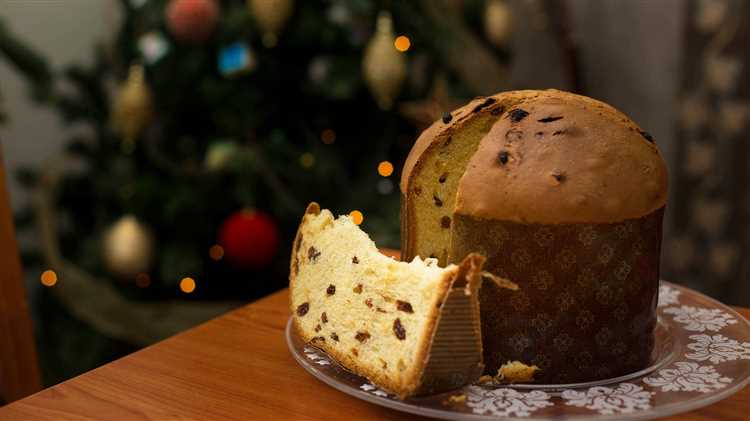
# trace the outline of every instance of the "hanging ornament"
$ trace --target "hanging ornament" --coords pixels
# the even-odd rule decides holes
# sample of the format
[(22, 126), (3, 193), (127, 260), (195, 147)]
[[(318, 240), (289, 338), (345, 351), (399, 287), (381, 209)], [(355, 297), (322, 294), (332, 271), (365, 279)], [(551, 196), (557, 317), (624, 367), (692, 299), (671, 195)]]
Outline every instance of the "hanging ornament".
[(196, 44), (202, 43), (213, 33), (219, 18), (220, 9), (216, 0), (170, 0), (166, 10), (166, 23), (172, 35), (178, 40), (182, 42)]
[(136, 64), (130, 67), (127, 79), (119, 89), (113, 108), (113, 124), (115, 128), (123, 137), (124, 145), (128, 145), (132, 146), (135, 140), (151, 120), (153, 111), (152, 96), (150, 91), (145, 82), (144, 73), (144, 69), (142, 65)]
[(219, 52), (217, 68), (221, 74), (227, 77), (235, 76), (249, 72), (254, 68), (256, 63), (255, 56), (249, 46), (243, 42), (236, 42), (222, 48)]
[(494, 45), (498, 47), (502, 47), (506, 45), (511, 35), (513, 26), (512, 15), (509, 7), (505, 0), (488, 0), (485, 11), (485, 33), (488, 40)]
[(390, 109), (406, 77), (406, 62), (402, 52), (396, 50), (392, 21), (389, 12), (381, 12), (378, 17), (376, 31), (366, 47), (363, 62), (363, 75), (366, 82), (381, 109)]
[(132, 215), (126, 215), (121, 218), (105, 232), (103, 239), (103, 258), (106, 268), (114, 275), (124, 280), (134, 280), (138, 274), (147, 272), (153, 260), (154, 246), (153, 237), (149, 229)]
[(140, 37), (138, 41), (138, 47), (142, 57), (147, 65), (151, 65), (157, 62), (169, 52), (169, 45), (166, 39), (160, 32), (152, 31)]
[(225, 220), (220, 228), (218, 242), (223, 247), (225, 258), (236, 266), (247, 269), (260, 268), (269, 264), (277, 252), (280, 240), (277, 225), (269, 215), (258, 211), (242, 210), (231, 215)]
[(291, 15), (293, 11), (294, 4), (293, 0), (247, 0), (247, 4), (251, 14), (253, 15), (261, 31), (263, 44), (268, 48), (272, 48), (277, 44), (278, 36), (282, 30), (286, 22)]

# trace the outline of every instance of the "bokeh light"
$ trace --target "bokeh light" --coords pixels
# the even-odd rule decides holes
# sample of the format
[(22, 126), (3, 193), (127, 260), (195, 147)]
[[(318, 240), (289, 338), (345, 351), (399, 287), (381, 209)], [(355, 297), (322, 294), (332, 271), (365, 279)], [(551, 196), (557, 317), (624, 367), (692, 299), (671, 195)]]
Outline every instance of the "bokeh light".
[(57, 283), (58, 279), (57, 274), (52, 270), (46, 270), (41, 274), (40, 278), (41, 282), (44, 286), (51, 287), (55, 285)]
[(217, 261), (222, 259), (224, 255), (224, 251), (223, 247), (217, 244), (214, 245), (209, 248), (209, 254), (210, 258)]
[(315, 162), (315, 158), (313, 154), (308, 152), (306, 152), (301, 155), (299, 159), (300, 165), (304, 168), (308, 169), (314, 166)]
[(146, 273), (141, 272), (143, 273), (138, 273), (135, 278), (135, 282), (137, 287), (142, 288), (146, 288), (150, 285), (151, 281), (150, 276)]
[(334, 130), (330, 129), (326, 129), (322, 131), (320, 136), (321, 140), (324, 144), (331, 144), (335, 142), (336, 138), (336, 133)]
[(357, 210), (355, 210), (349, 213), (353, 221), (356, 225), (360, 225), (363, 221), (364, 217), (361, 211)]
[(378, 172), (380, 176), (386, 177), (390, 176), (393, 173), (394, 169), (393, 164), (388, 161), (383, 161), (379, 163), (378, 168)]
[(397, 50), (401, 52), (405, 52), (409, 49), (411, 44), (410, 39), (406, 36), (405, 35), (401, 35), (396, 38), (394, 42), (394, 45)]
[(189, 277), (184, 277), (180, 282), (179, 287), (180, 285), (180, 290), (185, 293), (191, 293), (195, 290), (196, 286), (195, 280)]

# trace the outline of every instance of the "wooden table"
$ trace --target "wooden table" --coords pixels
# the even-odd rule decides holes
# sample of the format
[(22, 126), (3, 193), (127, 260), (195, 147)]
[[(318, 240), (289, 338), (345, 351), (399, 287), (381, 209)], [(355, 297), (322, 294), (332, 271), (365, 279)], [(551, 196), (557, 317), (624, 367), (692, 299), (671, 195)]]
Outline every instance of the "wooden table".
[[(358, 400), (335, 390), (312, 377), (299, 367), (289, 352), (284, 337), (284, 328), (289, 315), (287, 308), (288, 290), (283, 290), (230, 313), (80, 376), (0, 408), (0, 420), (80, 420), (101, 419), (105, 420), (226, 419), (257, 420), (287, 419), (292, 420), (393, 420), (410, 418), (407, 414), (397, 412)], [(668, 419), (685, 421), (706, 420), (750, 420), (750, 386), (720, 403)], [(746, 317), (750, 317), (750, 309), (737, 309)]]

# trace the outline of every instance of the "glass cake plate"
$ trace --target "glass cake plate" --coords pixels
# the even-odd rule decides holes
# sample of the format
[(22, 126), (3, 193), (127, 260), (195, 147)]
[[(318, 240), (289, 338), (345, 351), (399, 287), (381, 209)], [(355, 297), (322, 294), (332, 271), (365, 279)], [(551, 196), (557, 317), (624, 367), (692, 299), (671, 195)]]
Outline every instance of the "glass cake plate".
[[(369, 381), (346, 370), (320, 350), (305, 344), (291, 328), (291, 318), (286, 329), (286, 338), (290, 351), (301, 366), (316, 378), (333, 387), (356, 398), (404, 412), (443, 419), (470, 420), (524, 419), (529, 420), (571, 419), (576, 420), (604, 419), (631, 420), (656, 418), (688, 411), (717, 402), (740, 390), (750, 382), (750, 323), (730, 307), (688, 288), (661, 281), (657, 311), (658, 323), (655, 334), (656, 343), (651, 366), (643, 370), (621, 377), (586, 383), (551, 385), (468, 385), (461, 390), (430, 396), (400, 400), (373, 385)], [(448, 398), (461, 393), (467, 397), (463, 403), (449, 405)]]

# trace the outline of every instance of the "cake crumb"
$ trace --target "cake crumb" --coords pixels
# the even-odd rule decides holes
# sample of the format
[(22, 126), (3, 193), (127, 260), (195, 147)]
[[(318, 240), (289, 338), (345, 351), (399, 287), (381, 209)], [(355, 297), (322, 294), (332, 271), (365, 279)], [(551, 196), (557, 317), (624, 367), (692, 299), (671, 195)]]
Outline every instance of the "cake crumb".
[(519, 361), (508, 361), (499, 368), (495, 379), (499, 382), (509, 383), (532, 382), (534, 379), (534, 374), (540, 369), (535, 365), (530, 366)]
[(465, 404), (466, 399), (466, 395), (462, 393), (461, 394), (451, 395), (448, 399), (443, 402), (446, 405), (454, 406), (455, 405), (460, 405)]
[(478, 384), (485, 384), (494, 383), (494, 377), (489, 375), (482, 375), (477, 381)]

